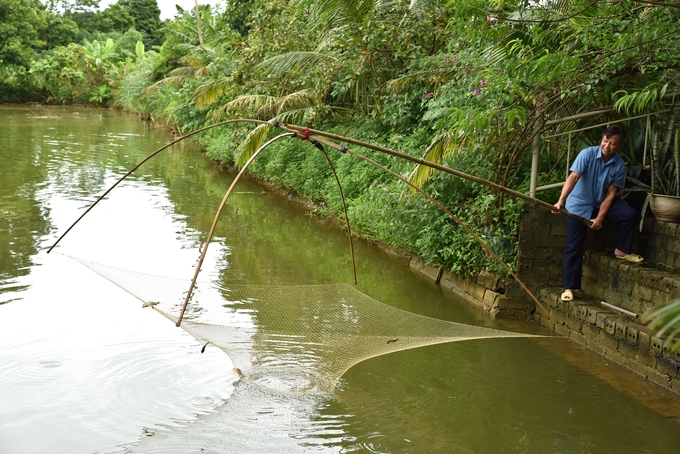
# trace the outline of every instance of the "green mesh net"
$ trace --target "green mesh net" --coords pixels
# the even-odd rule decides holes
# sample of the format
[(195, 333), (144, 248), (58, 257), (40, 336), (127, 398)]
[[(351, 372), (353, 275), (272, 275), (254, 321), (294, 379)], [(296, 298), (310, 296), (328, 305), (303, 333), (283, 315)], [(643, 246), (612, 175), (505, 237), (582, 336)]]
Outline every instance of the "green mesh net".
[[(533, 337), (537, 336), (463, 324), (417, 315), (382, 303), (362, 293), (349, 284), (315, 285), (234, 285), (224, 288), (208, 282), (198, 282), (180, 326), (197, 339), (220, 348), (229, 356), (241, 378), (255, 386), (279, 393), (332, 392), (340, 378), (350, 367), (369, 358), (394, 352), (428, 345), (474, 339), (507, 337)], [(191, 281), (145, 274), (73, 258), (134, 296), (172, 321), (176, 323)]]

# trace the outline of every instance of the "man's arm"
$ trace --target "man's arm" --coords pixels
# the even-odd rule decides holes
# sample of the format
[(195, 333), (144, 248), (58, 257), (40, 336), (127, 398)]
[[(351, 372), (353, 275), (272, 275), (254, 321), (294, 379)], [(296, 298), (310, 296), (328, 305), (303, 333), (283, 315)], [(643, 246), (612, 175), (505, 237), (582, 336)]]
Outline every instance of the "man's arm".
[(590, 228), (594, 230), (598, 230), (602, 227), (602, 223), (616, 196), (618, 191), (618, 187), (613, 184), (608, 187), (607, 193), (603, 201), (600, 205), (599, 211), (597, 217), (591, 220), (592, 224)]
[(575, 172), (571, 172), (567, 179), (563, 188), (558, 202), (554, 204), (557, 213), (559, 211), (565, 206), (567, 198), (572, 191), (576, 184), (580, 178), (580, 174)]

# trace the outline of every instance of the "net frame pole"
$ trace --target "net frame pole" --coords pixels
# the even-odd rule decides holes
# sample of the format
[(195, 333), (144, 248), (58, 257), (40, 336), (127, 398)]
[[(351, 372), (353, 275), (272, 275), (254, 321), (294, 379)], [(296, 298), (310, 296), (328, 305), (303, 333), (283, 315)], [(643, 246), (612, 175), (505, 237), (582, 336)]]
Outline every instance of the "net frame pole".
[(546, 209), (552, 212), (560, 214), (576, 220), (590, 227), (593, 223), (589, 220), (574, 214), (563, 208), (559, 211), (551, 204), (503, 186), (440, 164), (435, 163), (387, 148), (319, 130), (308, 128), (303, 128), (299, 126), (290, 124), (281, 124), (278, 126), (290, 131), (301, 132), (305, 131), (319, 138), (319, 136), (367, 148), (397, 157), (402, 158), (415, 163), (433, 168), (488, 187), (524, 200), (540, 208)]
[(351, 229), (350, 220), (349, 222), (347, 207), (342, 187), (338, 176), (334, 166), (329, 156), (323, 147), (321, 146), (320, 150), (322, 151), (332, 171), (338, 186), (339, 191), (343, 207), (344, 215), (347, 227), (348, 236), (351, 255), (352, 263), (353, 276), (354, 284), (357, 285), (357, 276), (355, 258)]
[(150, 159), (171, 146), (187, 138), (199, 133), (216, 127), (239, 122), (247, 122), (261, 124), (272, 124), (267, 121), (251, 119), (235, 119), (228, 120), (204, 127), (186, 134), (172, 141), (161, 147), (149, 155), (132, 168), (112, 185), (75, 220), (47, 251), (48, 255), (59, 243), (75, 226), (82, 219), (106, 196), (125, 179)]
[(271, 139), (257, 149), (240, 170), (228, 189), (216, 213), (210, 230), (206, 239), (193, 277), (180, 313), (175, 326), (180, 327), (183, 317), (194, 290), (196, 282), (206, 255), (211, 240), (224, 207), (228, 199), (239, 180), (249, 166), (261, 152), (270, 145), (275, 142), (286, 137), (292, 137), (295, 132), (288, 132), (279, 135)]
[[(507, 264), (495, 253), (491, 247), (472, 231), (469, 227), (442, 204), (424, 191), (403, 177), (384, 166), (359, 153), (345, 148), (347, 153), (351, 154), (373, 165), (390, 174), (404, 183), (424, 196), (432, 203), (443, 211), (464, 229), (497, 261), (505, 268), (522, 288), (542, 310), (554, 324), (556, 329), (571, 343), (568, 334), (554, 318), (550, 314), (550, 313)], [(337, 150), (342, 151), (342, 147), (330, 141), (318, 137), (314, 139), (321, 143)]]

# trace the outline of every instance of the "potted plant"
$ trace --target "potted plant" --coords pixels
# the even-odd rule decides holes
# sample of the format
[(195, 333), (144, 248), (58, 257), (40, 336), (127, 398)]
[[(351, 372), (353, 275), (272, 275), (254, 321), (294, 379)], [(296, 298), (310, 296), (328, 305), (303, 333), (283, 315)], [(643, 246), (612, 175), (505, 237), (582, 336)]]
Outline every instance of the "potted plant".
[(672, 222), (680, 222), (680, 131), (676, 126), (680, 125), (680, 111), (675, 111), (670, 115), (655, 122), (655, 126), (650, 130), (651, 148), (651, 168), (652, 172), (651, 179), (651, 192), (649, 196), (649, 206), (656, 218), (661, 221)]

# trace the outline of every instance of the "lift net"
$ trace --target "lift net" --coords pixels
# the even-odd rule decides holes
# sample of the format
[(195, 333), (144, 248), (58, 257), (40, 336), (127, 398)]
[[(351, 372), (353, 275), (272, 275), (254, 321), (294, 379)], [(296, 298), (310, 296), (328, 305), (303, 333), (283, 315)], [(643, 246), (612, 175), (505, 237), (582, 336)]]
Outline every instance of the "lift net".
[[(508, 337), (538, 337), (533, 335), (505, 331), (457, 323), (414, 314), (382, 303), (362, 293), (349, 284), (313, 285), (230, 285), (227, 289), (210, 282), (198, 282), (180, 326), (198, 340), (218, 347), (228, 355), (242, 379), (256, 386), (279, 393), (331, 392), (342, 375), (352, 366), (369, 358), (394, 352), (428, 345), (474, 339)], [(75, 258), (79, 262), (117, 285), (175, 323), (184, 303), (190, 281), (134, 272)]]

